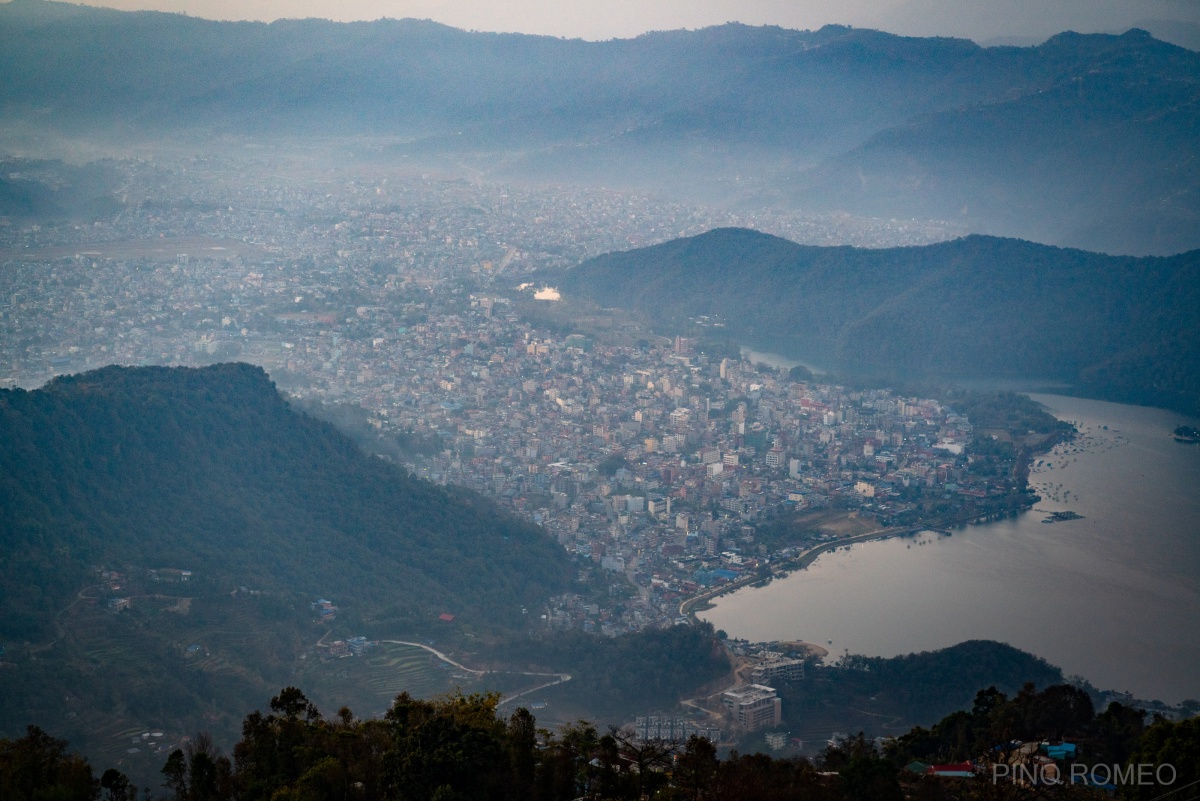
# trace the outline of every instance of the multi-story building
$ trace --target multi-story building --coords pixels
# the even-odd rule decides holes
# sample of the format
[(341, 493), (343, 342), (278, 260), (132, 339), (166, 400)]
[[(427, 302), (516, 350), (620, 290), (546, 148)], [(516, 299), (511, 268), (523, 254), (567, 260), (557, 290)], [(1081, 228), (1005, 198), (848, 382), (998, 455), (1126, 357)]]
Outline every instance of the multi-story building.
[(777, 681), (792, 681), (804, 679), (804, 660), (789, 658), (771, 659), (754, 668), (752, 672), (752, 678), (758, 683)]
[(707, 739), (714, 743), (721, 742), (722, 732), (720, 728), (681, 717), (651, 715), (653, 716), (640, 716), (635, 719), (634, 729), (639, 739), (645, 741), (658, 739), (665, 740), (684, 741), (693, 735)]
[(774, 468), (778, 468), (783, 465), (785, 455), (783, 449), (777, 446), (770, 449), (766, 454), (765, 461), (768, 467)]
[(757, 684), (726, 691), (722, 697), (723, 704), (731, 711), (733, 720), (748, 732), (767, 726), (778, 725), (781, 721), (781, 701), (773, 687)]

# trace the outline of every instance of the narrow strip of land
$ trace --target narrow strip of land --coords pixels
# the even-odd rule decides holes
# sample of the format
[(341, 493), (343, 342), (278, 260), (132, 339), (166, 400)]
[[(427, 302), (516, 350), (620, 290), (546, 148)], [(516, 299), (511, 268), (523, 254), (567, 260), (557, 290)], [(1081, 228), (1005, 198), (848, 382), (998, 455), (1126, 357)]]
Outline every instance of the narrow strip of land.
[[(818, 558), (822, 554), (846, 545), (873, 540), (882, 539), (923, 530), (930, 530), (929, 526), (906, 526), (888, 528), (829, 541), (813, 547), (794, 557), (771, 567), (771, 577), (787, 571), (804, 569)], [(680, 606), (680, 616), (685, 617), (692, 623), (696, 622), (695, 609), (705, 602), (744, 587), (763, 581), (766, 577), (757, 574), (753, 574), (684, 600)]]

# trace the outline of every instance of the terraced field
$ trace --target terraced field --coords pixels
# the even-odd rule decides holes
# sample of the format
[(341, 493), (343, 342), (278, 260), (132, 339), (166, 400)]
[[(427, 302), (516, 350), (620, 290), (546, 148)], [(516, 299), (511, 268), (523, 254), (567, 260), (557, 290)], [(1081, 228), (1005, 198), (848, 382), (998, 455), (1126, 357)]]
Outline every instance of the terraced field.
[(97, 765), (118, 767), (140, 783), (160, 784), (159, 772), (167, 753), (187, 736), (208, 730), (225, 749), (236, 740), (243, 716), (256, 707), (263, 708), (287, 681), (302, 639), (303, 623), (282, 623), (265, 617), (257, 601), (220, 595), (197, 598), (181, 613), (177, 598), (131, 589), (131, 607), (118, 613), (107, 609), (103, 600), (83, 596), (57, 616), (54, 640), (9, 650), (0, 685), (0, 736), (18, 736), (31, 722), (68, 741)]
[(330, 712), (346, 705), (359, 716), (365, 717), (385, 711), (398, 693), (407, 692), (416, 697), (427, 698), (459, 688), (464, 692), (481, 690), (481, 682), (471, 674), (464, 674), (421, 648), (391, 643), (381, 643), (364, 655), (324, 660), (310, 656), (300, 671), (299, 684), (324, 711)]

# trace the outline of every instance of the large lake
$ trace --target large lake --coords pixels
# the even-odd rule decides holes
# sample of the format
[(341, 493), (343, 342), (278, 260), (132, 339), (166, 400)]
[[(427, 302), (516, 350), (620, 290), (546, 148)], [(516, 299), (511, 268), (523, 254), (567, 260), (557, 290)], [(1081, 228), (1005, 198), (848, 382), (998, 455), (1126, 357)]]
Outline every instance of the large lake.
[[(1080, 674), (1102, 689), (1128, 690), (1139, 697), (1171, 702), (1200, 697), (1200, 446), (1177, 444), (1170, 435), (1177, 424), (1198, 422), (1161, 410), (1051, 395), (1032, 395), (1059, 418), (1076, 422), (1083, 436), (1045, 456), (1030, 478), (1045, 500), (1018, 519), (957, 530), (951, 537), (925, 533), (917, 539), (897, 539), (863, 544), (824, 555), (808, 568), (762, 588), (742, 590), (720, 599), (702, 616), (732, 636), (753, 640), (802, 639), (828, 646), (832, 657), (845, 652), (887, 656), (948, 646), (972, 638), (1004, 641), (1048, 659), (1069, 674)], [(1042, 511), (1077, 511), (1084, 519), (1044, 525)]]

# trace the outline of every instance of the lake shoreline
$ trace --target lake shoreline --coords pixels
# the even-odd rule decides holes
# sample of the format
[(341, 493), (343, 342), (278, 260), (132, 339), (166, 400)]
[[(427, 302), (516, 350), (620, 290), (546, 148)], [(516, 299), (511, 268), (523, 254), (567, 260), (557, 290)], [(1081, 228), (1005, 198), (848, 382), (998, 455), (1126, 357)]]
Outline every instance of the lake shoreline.
[[(1200, 693), (1193, 679), (1200, 665), (1200, 505), (1185, 490), (1200, 474), (1196, 449), (1180, 447), (1171, 438), (1170, 412), (1066, 396), (1033, 396), (1060, 419), (1080, 423), (1080, 437), (1032, 459), (1031, 487), (1042, 497), (1036, 513), (973, 526), (954, 536), (894, 545), (878, 541), (844, 554), (836, 550), (849, 542), (827, 543), (820, 553), (805, 551), (804, 577), (780, 577), (754, 592), (738, 592), (756, 581), (705, 593), (711, 609), (688, 608), (732, 636), (753, 641), (835, 639), (853, 652), (884, 657), (946, 647), (967, 639), (995, 639), (1047, 658), (1069, 673), (1083, 673), (1098, 686), (1130, 688), (1140, 697), (1183, 699)], [(1040, 524), (1046, 513), (1071, 511), (1083, 516), (1050, 526)], [(1104, 644), (1124, 641), (1129, 647), (1114, 650)]]

